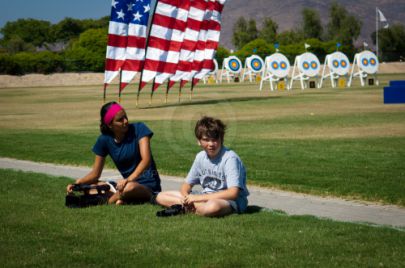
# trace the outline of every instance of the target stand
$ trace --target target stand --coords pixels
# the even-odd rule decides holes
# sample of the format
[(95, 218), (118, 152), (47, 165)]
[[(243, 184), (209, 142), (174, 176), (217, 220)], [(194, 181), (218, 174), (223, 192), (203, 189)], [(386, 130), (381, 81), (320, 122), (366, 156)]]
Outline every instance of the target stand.
[(288, 85), (288, 75), (290, 71), (290, 64), (288, 59), (283, 54), (279, 53), (275, 53), (265, 58), (265, 67), (262, 73), (262, 78), (260, 84), (260, 91), (262, 91), (263, 83), (268, 80), (269, 82), (271, 91), (275, 91), (274, 90), (275, 85), (279, 89), (282, 87), (279, 87), (283, 81), (289, 91), (290, 87)]
[[(320, 69), (320, 63), (318, 58), (313, 53), (307, 52), (300, 55), (295, 58), (290, 85), (290, 89), (292, 89), (293, 83), (294, 81), (298, 80), (300, 81), (301, 89), (303, 90), (308, 87), (319, 88), (319, 76), (318, 76)], [(311, 83), (310, 79), (316, 79), (315, 83)]]
[(379, 85), (379, 81), (377, 77), (378, 68), (379, 66), (379, 62), (376, 56), (373, 52), (367, 50), (362, 52), (355, 55), (352, 68), (348, 85), (350, 87), (353, 81), (353, 78), (359, 77), (362, 88), (366, 85), (366, 80), (370, 75), (375, 79), (370, 79), (368, 85)]
[(348, 57), (344, 53), (340, 52), (335, 52), (326, 56), (322, 74), (322, 77), (320, 82), (319, 87), (322, 88), (323, 82), (325, 79), (330, 78), (332, 87), (335, 88), (336, 86), (343, 87), (347, 87), (348, 83), (348, 76), (350, 68), (350, 63)]
[(216, 59), (213, 59), (214, 65), (214, 69), (205, 76), (203, 77), (203, 81), (205, 85), (207, 83), (207, 79), (209, 82), (210, 77), (214, 77), (212, 78), (214, 79), (216, 84), (218, 84), (218, 79), (217, 75), (218, 71), (218, 63)]
[(228, 83), (230, 83), (231, 78), (236, 78), (236, 76), (240, 74), (242, 69), (242, 64), (240, 60), (240, 59), (235, 56), (231, 56), (229, 57), (224, 59), (223, 61), (220, 78), (220, 83), (222, 83), (223, 76), (224, 77), (226, 77)]
[(252, 82), (253, 80), (253, 76), (255, 79), (258, 75), (262, 74), (264, 66), (264, 63), (261, 57), (257, 55), (253, 55), (245, 59), (245, 61), (244, 70), (242, 78), (242, 81), (245, 81), (245, 77), (247, 76), (249, 77), (249, 81)]

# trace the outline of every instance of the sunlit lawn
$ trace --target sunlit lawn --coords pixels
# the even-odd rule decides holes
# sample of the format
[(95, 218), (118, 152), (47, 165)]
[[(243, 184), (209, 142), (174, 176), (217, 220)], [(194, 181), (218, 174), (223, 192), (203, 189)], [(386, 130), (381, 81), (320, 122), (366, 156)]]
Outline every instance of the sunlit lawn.
[(156, 218), (155, 213), (162, 208), (150, 205), (127, 206), (123, 207), (109, 206), (101, 206), (83, 209), (69, 209), (64, 207), (64, 188), (71, 181), (66, 178), (51, 177), (41, 174), (16, 172), (8, 170), (0, 170), (0, 227), (0, 260), (3, 267), (255, 267), (402, 267), (405, 260), (405, 234), (404, 230), (322, 220), (307, 216), (289, 216), (276, 212), (263, 211), (256, 207), (250, 207), (247, 214), (215, 219), (186, 215), (169, 218)]
[[(258, 85), (242, 84), (198, 85), (190, 101), (189, 89), (183, 89), (181, 102), (178, 102), (178, 89), (174, 88), (169, 94), (168, 103), (164, 103), (164, 89), (158, 89), (150, 106), (150, 89), (146, 88), (141, 94), (139, 108), (135, 107), (136, 99), (136, 85), (131, 85), (124, 93), (122, 104), (127, 110), (131, 121), (145, 121), (155, 133), (152, 143), (153, 153), (161, 174), (185, 176), (198, 149), (193, 133), (194, 122), (203, 115), (211, 115), (223, 119), (228, 125), (225, 144), (236, 151), (241, 157), (248, 169), (248, 183), (320, 195), (331, 195), (401, 205), (405, 205), (405, 165), (405, 105), (383, 105), (382, 86), (392, 79), (400, 79), (401, 75), (381, 76), (381, 86), (360, 88), (357, 84), (351, 89), (335, 89), (329, 88), (270, 92), (268, 88), (259, 93)], [(98, 134), (99, 109), (102, 103), (102, 88), (95, 87), (64, 87), (0, 89), (0, 156), (47, 162), (91, 166), (93, 158), (91, 148)], [(111, 87), (108, 92), (108, 100), (117, 100), (116, 89)]]

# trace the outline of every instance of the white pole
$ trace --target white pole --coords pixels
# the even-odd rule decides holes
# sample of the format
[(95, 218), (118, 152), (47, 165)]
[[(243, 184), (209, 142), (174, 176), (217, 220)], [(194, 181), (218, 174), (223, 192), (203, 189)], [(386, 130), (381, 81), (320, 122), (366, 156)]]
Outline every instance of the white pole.
[(378, 9), (376, 6), (376, 51), (378, 61), (379, 59), (379, 48), (378, 33), (378, 23), (379, 25), (378, 18)]

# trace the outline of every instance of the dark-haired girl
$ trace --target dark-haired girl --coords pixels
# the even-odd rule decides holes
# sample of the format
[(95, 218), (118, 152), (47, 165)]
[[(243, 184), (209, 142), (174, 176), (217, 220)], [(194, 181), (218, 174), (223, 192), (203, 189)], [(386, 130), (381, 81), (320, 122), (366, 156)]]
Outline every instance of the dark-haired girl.
[[(143, 123), (129, 123), (126, 112), (120, 105), (115, 102), (111, 102), (102, 106), (100, 113), (101, 120), (100, 127), (101, 134), (94, 145), (93, 150), (96, 156), (92, 170), (84, 177), (76, 180), (76, 184), (93, 184), (98, 183), (100, 177), (105, 163), (105, 159), (109, 154), (123, 178), (117, 181), (117, 191), (109, 197), (108, 203), (119, 205), (129, 203), (136, 203), (147, 202), (156, 194), (161, 191), (160, 178), (153, 159), (150, 147), (150, 140), (154, 133)], [(72, 191), (72, 185), (68, 185), (67, 190), (68, 192)]]

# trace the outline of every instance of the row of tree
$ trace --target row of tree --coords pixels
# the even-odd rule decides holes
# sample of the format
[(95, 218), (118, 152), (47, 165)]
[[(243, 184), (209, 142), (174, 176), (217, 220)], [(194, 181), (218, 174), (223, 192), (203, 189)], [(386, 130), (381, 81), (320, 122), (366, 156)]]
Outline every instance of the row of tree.
[(81, 72), (85, 71), (100, 72), (104, 70), (105, 55), (107, 39), (107, 33), (109, 17), (104, 17), (98, 20), (88, 19), (82, 20), (67, 18), (54, 25), (46, 21), (31, 19), (20, 19), (16, 21), (7, 23), (0, 31), (4, 35), (0, 42), (0, 73), (5, 74), (45, 73), (60, 72)]
[(80, 34), (90, 29), (107, 29), (109, 21), (109, 17), (107, 16), (97, 20), (89, 19), (82, 20), (70, 18), (66, 18), (56, 24), (52, 24), (48, 21), (32, 19), (20, 19), (16, 21), (8, 22), (5, 25), (0, 31), (3, 37), (0, 41), (0, 46), (6, 51), (10, 53), (17, 53), (23, 51), (29, 51), (33, 52), (38, 50), (38, 48), (51, 49), (53, 44), (68, 44), (77, 39)]
[[(67, 18), (54, 25), (46, 21), (31, 19), (22, 19), (12, 22), (8, 22), (0, 31), (4, 37), (0, 40), (0, 74), (14, 74), (65, 72), (103, 72), (104, 66), (109, 16), (96, 20), (89, 19), (83, 20)], [(316, 54), (321, 60), (328, 54), (336, 50), (336, 43), (341, 43), (339, 49), (351, 57), (356, 53), (354, 42), (360, 34), (361, 22), (347, 12), (345, 8), (335, 3), (331, 6), (329, 23), (325, 29), (322, 25), (319, 14), (316, 10), (304, 8), (302, 12), (303, 20), (302, 28), (278, 33), (278, 25), (270, 18), (264, 19), (262, 28), (258, 31), (255, 21), (239, 18), (234, 27), (233, 36), (233, 41), (238, 50), (233, 53), (223, 47), (218, 48), (216, 58), (221, 65), (222, 59), (232, 54), (237, 55), (243, 62), (246, 57), (256, 53), (263, 58), (275, 52), (274, 43), (279, 43), (281, 52), (285, 54), (292, 62), (297, 55), (305, 52), (304, 43), (311, 45), (310, 51)], [(398, 24), (379, 31), (379, 38), (380, 46), (383, 51), (384, 60), (398, 60), (400, 56), (405, 56), (405, 31), (404, 26)], [(373, 36), (375, 41), (375, 32)]]
[[(361, 31), (362, 23), (359, 19), (349, 13), (343, 5), (333, 2), (329, 10), (329, 19), (327, 25), (323, 26), (319, 12), (315, 9), (305, 8), (301, 11), (302, 19), (301, 26), (296, 29), (286, 31), (278, 33), (278, 24), (270, 18), (264, 18), (261, 29), (258, 29), (254, 19), (247, 20), (241, 16), (235, 23), (233, 30), (232, 42), (237, 49), (236, 54), (245, 54), (246, 46), (251, 47), (251, 42), (257, 40), (263, 40), (266, 42), (257, 41), (253, 43), (258, 44), (268, 45), (279, 44), (281, 48), (282, 52), (293, 58), (299, 50), (303, 50), (304, 43), (309, 43), (316, 44), (316, 48), (309, 49), (322, 58), (327, 54), (336, 49), (336, 44), (340, 44), (340, 49), (351, 57), (356, 52), (355, 43), (359, 36)], [(388, 28), (379, 30), (379, 45), (381, 52), (382, 60), (387, 61), (392, 61), (399, 60), (405, 56), (405, 35), (404, 26), (400, 24), (394, 24)], [(376, 34), (374, 31), (371, 35), (374, 45), (376, 42)], [(263, 47), (256, 50), (267, 50)]]
[(48, 50), (31, 52), (32, 51), (22, 51), (15, 53), (0, 53), (0, 74), (20, 75), (30, 73), (45, 73), (45, 74), (57, 72), (104, 72), (104, 67), (107, 38), (107, 30), (102, 27), (97, 29), (89, 29), (80, 34), (78, 38), (70, 41), (66, 49), (54, 52)]
[(347, 46), (354, 46), (354, 41), (359, 37), (361, 29), (362, 22), (354, 16), (349, 14), (345, 7), (334, 2), (331, 6), (329, 12), (329, 22), (324, 30), (318, 10), (307, 8), (302, 9), (302, 23), (300, 28), (279, 33), (278, 30), (278, 24), (270, 18), (265, 18), (263, 22), (261, 30), (258, 30), (254, 18), (247, 21), (244, 17), (240, 17), (234, 25), (232, 41), (236, 48), (240, 49), (249, 42), (259, 38), (264, 40), (269, 43), (279, 43), (283, 45), (288, 45), (304, 41), (306, 39), (317, 39), (321, 41), (335, 41)]

